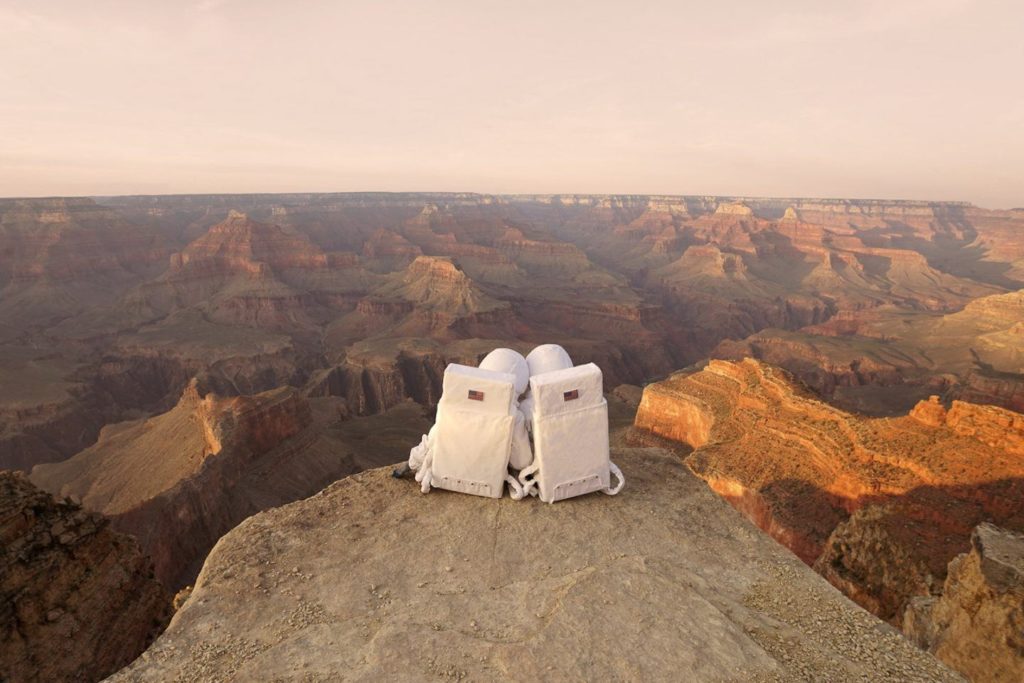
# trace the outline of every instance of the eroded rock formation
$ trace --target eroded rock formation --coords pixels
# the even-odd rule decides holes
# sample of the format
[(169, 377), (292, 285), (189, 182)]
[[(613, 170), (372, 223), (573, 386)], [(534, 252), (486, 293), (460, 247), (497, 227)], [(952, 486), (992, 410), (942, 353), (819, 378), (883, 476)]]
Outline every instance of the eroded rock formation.
[(972, 529), (986, 521), (1013, 529), (1024, 530), (1024, 418), (1005, 409), (956, 401), (948, 411), (935, 396), (921, 403), (906, 417), (873, 419), (848, 414), (817, 399), (784, 372), (751, 358), (738, 362), (712, 360), (707, 369), (646, 386), (636, 419), (637, 428), (688, 444), (693, 449), (685, 463), (714, 490), (856, 602), (898, 626), (910, 601), (921, 596), (940, 596), (948, 585), (947, 564), (958, 554), (969, 550)]
[(915, 641), (977, 682), (1012, 683), (1024, 679), (1024, 535), (1012, 533), (987, 523), (979, 526), (972, 535), (970, 552), (957, 556), (950, 564), (941, 596), (917, 598), (911, 601), (904, 619), (904, 630)]
[[(707, 356), (757, 356), (786, 367), (840, 404), (879, 414), (901, 413), (928, 394), (1019, 408), (1024, 400), (1019, 318), (1020, 250), (1021, 211), (991, 212), (956, 203), (647, 196), (493, 196), (454, 193), (243, 195), (0, 200), (0, 255), (0, 307), (0, 464), (22, 468), (67, 457), (93, 442), (101, 425), (133, 417), (125, 402), (96, 385), (104, 367), (141, 365), (138, 358), (181, 368), (158, 399), (141, 402), (139, 411), (166, 411), (190, 376), (205, 375), (221, 394), (251, 394), (285, 384), (298, 387), (344, 364), (356, 344), (418, 340), (556, 341), (604, 367), (611, 384), (648, 381)], [(41, 396), (34, 387), (63, 385), (69, 390)]]
[(686, 458), (687, 465), (730, 503), (865, 608), (898, 625), (911, 598), (941, 594), (949, 561), (969, 548), (971, 531), (981, 522), (993, 522), (1012, 530), (1024, 530), (1024, 421), (1019, 414), (1004, 409), (957, 402), (948, 410), (934, 398), (921, 403), (907, 416), (896, 418), (868, 418), (847, 413), (820, 401), (781, 370), (750, 359), (739, 362), (713, 361), (703, 370), (647, 386), (636, 419), (636, 426), (695, 448)]
[(171, 596), (154, 578), (151, 563), (133, 538), (112, 530), (108, 520), (67, 501), (59, 502), (21, 476), (10, 472), (0, 472), (0, 680), (29, 682), (96, 681), (130, 663), (161, 631), (171, 616)]
[[(157, 577), (175, 589), (194, 576), (198, 564), (219, 537), (242, 519), (263, 507), (248, 500), (243, 485), (261, 459), (273, 454), (310, 427), (313, 421), (310, 405), (296, 390), (286, 387), (253, 396), (223, 398), (207, 392), (193, 380), (174, 409), (159, 416), (105, 427), (97, 443), (65, 462), (35, 467), (31, 476), (34, 482), (58, 496), (72, 496), (87, 508), (107, 515), (117, 529), (134, 535), (154, 561)], [(310, 485), (327, 483), (317, 476)]]
[(974, 299), (959, 311), (943, 314), (891, 306), (842, 312), (821, 323), (795, 331), (765, 329), (743, 340), (722, 342), (712, 353), (713, 357), (737, 360), (749, 356), (786, 368), (818, 392), (845, 407), (876, 414), (900, 414), (930, 392), (973, 402), (989, 403), (1021, 411), (1024, 405), (1024, 290)]
[[(392, 433), (391, 410), (418, 421), (438, 398), (440, 369), (449, 361), (475, 363), (489, 348), (557, 341), (579, 361), (601, 364), (609, 388), (623, 382), (641, 384), (714, 354), (739, 358), (750, 354), (784, 365), (834, 401), (875, 414), (900, 415), (931, 393), (958, 403), (940, 415), (926, 403), (910, 433), (927, 453), (926, 433), (940, 433), (993, 449), (1015, 432), (970, 403), (1024, 406), (1020, 286), (1024, 283), (1023, 212), (989, 212), (959, 203), (644, 196), (488, 196), (460, 193), (422, 195), (372, 193), (104, 198), (100, 200), (0, 200), (0, 256), (0, 299), (0, 467), (62, 461), (85, 448), (88, 455), (51, 482), (113, 501), (116, 486), (131, 494), (117, 519), (142, 535), (163, 527), (175, 529), (166, 549), (150, 539), (161, 571), (186, 577), (219, 534), (252, 512), (302, 497), (346, 473), (378, 462), (345, 446), (350, 437), (371, 453), (366, 425), (378, 420)], [(833, 417), (820, 418), (840, 433), (777, 429), (785, 438), (832, 439), (801, 467), (824, 472), (809, 485), (802, 469), (764, 491), (710, 460), (703, 477), (809, 561), (855, 537), (891, 538), (917, 501), (947, 494), (984, 518), (1000, 491), (978, 494), (973, 466), (947, 462), (944, 476), (889, 475), (927, 471), (904, 455), (836, 474), (829, 463), (833, 446), (870, 460), (858, 426)], [(260, 439), (236, 438), (245, 428), (226, 428), (218, 456), (206, 455), (199, 408), (174, 407), (189, 379), (197, 376), (219, 403), (243, 397), (212, 421), (227, 420), (259, 393), (287, 386), (309, 407), (311, 422), (289, 437)], [(909, 588), (885, 595), (877, 581), (856, 576), (857, 554), (844, 551), (837, 567), (848, 567), (863, 599), (897, 611)], [(701, 443), (702, 460), (720, 426), (690, 406), (673, 436)], [(151, 476), (143, 464), (128, 465), (132, 454), (149, 453), (161, 485), (151, 489), (114, 474), (120, 469), (141, 480)], [(901, 574), (908, 585), (941, 585), (945, 564)], [(962, 551), (971, 515), (964, 515), (936, 556)], [(802, 501), (795, 521), (773, 505), (777, 499)], [(180, 540), (190, 527), (195, 546)], [(214, 499), (216, 486), (232, 492)]]

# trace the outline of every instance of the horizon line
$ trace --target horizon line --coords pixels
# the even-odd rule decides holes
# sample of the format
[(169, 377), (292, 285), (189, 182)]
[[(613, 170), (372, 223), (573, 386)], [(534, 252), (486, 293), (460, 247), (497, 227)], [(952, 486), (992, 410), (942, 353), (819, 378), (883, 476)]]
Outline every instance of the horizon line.
[(40, 195), (0, 196), (0, 201), (59, 199), (89, 199), (93, 200), (145, 198), (224, 197), (294, 196), (328, 195), (341, 196), (370, 196), (374, 195), (407, 196), (525, 198), (602, 198), (703, 199), (745, 201), (793, 201), (858, 202), (939, 205), (969, 207), (987, 210), (1003, 210), (1007, 211), (1024, 210), (1024, 207), (1006, 207), (994, 208), (979, 206), (968, 200), (951, 200), (841, 196), (757, 195), (714, 194), (705, 193), (683, 194), (650, 193), (554, 192), (513, 192), (447, 191), (413, 190), (406, 191), (386, 190), (327, 191), (325, 190), (304, 191), (204, 192), (187, 192), (61, 195), (53, 194)]

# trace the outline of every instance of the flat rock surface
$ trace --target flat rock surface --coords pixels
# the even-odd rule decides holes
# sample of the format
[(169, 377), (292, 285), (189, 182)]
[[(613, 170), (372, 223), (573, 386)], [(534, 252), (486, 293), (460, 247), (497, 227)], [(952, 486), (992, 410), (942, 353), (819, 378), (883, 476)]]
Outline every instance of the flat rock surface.
[(192, 593), (163, 636), (129, 668), (112, 677), (115, 681), (228, 680), (512, 680), (849, 681), (938, 681), (961, 680), (940, 663), (850, 601), (731, 508), (665, 450), (619, 448), (612, 455), (627, 477), (627, 486), (617, 498), (594, 494), (549, 506), (536, 500), (485, 499), (437, 490), (423, 496), (411, 481), (391, 479), (389, 468), (369, 471), (341, 480), (310, 499), (255, 515), (222, 538), (210, 555)]
[(986, 523), (978, 526), (972, 538), (972, 544), (981, 557), (981, 566), (988, 579), (1000, 589), (1011, 590), (1018, 587), (1024, 588), (1024, 534), (1016, 533)]

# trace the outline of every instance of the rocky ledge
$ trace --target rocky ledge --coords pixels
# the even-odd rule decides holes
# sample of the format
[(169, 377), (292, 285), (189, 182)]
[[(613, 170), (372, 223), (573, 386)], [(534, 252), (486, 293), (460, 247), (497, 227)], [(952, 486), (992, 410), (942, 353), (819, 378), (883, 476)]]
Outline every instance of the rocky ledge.
[(1024, 678), (1024, 535), (1007, 531), (990, 524), (981, 524), (972, 534), (970, 552), (960, 555), (951, 562), (941, 597), (920, 597), (912, 600), (904, 620), (904, 630), (922, 647), (928, 649), (976, 681), (1015, 683)]
[(438, 491), (422, 496), (411, 482), (391, 479), (387, 469), (371, 470), (337, 482), (312, 498), (253, 516), (222, 538), (209, 556), (192, 593), (161, 638), (114, 681), (213, 680), (423, 680), (427, 678), (549, 680), (868, 680), (931, 681), (958, 680), (957, 676), (878, 619), (861, 610), (712, 493), (674, 457), (661, 449), (617, 449), (612, 456), (627, 474), (627, 488), (615, 499), (596, 494), (554, 505), (478, 498)]
[(107, 520), (68, 502), (59, 502), (34, 486), (22, 475), (0, 470), (0, 681), (23, 682), (95, 681), (131, 662), (166, 624), (171, 612), (171, 597), (153, 577), (152, 565), (132, 537), (112, 531)]

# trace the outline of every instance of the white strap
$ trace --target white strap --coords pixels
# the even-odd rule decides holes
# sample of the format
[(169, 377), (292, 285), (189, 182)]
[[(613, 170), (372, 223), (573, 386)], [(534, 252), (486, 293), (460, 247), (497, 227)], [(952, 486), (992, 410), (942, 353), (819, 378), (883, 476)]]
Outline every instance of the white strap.
[(432, 481), (432, 471), (433, 451), (428, 451), (420, 469), (417, 473), (415, 478), (417, 482), (421, 482), (421, 493), (429, 493)]
[(609, 464), (611, 472), (618, 480), (618, 484), (614, 487), (610, 487), (602, 490), (602, 492), (608, 495), (615, 495), (620, 492), (624, 485), (625, 481), (624, 477), (620, 469), (613, 462), (609, 461)]
[(429, 443), (427, 435), (423, 435), (420, 443), (410, 450), (410, 456), (408, 461), (409, 469), (413, 471), (418, 471), (421, 467), (429, 450)]
[(539, 469), (539, 465), (535, 463), (519, 472), (519, 481), (522, 485), (523, 496), (529, 495), (536, 496), (538, 495), (536, 479), (527, 480), (528, 477), (536, 473)]
[(525, 496), (525, 492), (516, 479), (509, 474), (507, 474), (505, 479), (509, 486), (510, 497), (514, 500), (522, 500)]

